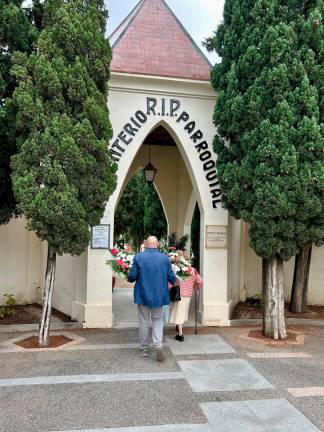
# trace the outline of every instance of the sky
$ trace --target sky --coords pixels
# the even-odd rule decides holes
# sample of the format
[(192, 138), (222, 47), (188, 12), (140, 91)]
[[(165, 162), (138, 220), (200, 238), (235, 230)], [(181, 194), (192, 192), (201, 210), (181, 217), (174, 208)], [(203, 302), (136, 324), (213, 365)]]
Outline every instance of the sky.
[[(219, 60), (215, 53), (208, 53), (204, 48), (201, 43), (205, 38), (211, 36), (221, 22), (222, 21), (224, 0), (165, 0), (169, 6), (198, 45), (203, 51), (211, 63), (213, 64)], [(115, 29), (135, 6), (139, 0), (106, 0), (107, 7), (109, 12), (109, 18), (107, 28), (108, 35), (112, 33)]]

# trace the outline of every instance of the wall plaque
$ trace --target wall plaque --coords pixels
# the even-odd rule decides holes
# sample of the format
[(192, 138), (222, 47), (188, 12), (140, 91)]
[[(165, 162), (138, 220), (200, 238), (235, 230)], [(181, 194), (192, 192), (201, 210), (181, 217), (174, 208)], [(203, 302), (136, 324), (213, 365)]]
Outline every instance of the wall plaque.
[(206, 244), (206, 248), (209, 249), (226, 248), (227, 246), (227, 227), (225, 226), (211, 225), (207, 225), (206, 228), (206, 238), (205, 240)]
[(108, 224), (100, 224), (102, 225), (93, 226), (91, 232), (91, 248), (94, 249), (109, 249), (110, 239), (110, 225)]

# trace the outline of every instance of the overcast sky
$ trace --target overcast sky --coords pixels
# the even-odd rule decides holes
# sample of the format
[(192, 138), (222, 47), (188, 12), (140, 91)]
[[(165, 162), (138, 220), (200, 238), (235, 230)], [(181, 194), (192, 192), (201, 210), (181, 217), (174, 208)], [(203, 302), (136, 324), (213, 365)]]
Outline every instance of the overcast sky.
[[(222, 20), (224, 0), (166, 0), (167, 3), (198, 45), (205, 53), (212, 64), (218, 59), (215, 54), (207, 53), (202, 46), (201, 43), (204, 39), (212, 34)], [(107, 5), (110, 17), (108, 22), (107, 31), (109, 35), (121, 22), (128, 14), (138, 2), (140, 0), (106, 0)]]

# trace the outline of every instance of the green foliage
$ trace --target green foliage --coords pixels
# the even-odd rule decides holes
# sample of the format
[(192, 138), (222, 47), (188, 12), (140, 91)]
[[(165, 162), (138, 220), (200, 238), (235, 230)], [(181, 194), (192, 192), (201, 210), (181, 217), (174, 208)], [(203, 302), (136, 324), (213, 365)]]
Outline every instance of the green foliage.
[(198, 270), (199, 273), (200, 267), (200, 212), (198, 204), (196, 204), (196, 205), (191, 225), (191, 244), (192, 262), (192, 266)]
[(246, 303), (253, 305), (259, 308), (263, 307), (263, 295), (259, 293), (251, 297), (249, 297), (246, 299)]
[(19, 84), (12, 97), (17, 109), (16, 125), (19, 132), (18, 153), (12, 158), (13, 186), (19, 209), (29, 221), (28, 228), (36, 232), (39, 238), (46, 240), (56, 253), (80, 254), (86, 249), (90, 238), (89, 226), (99, 224), (104, 211), (105, 204), (115, 187), (116, 177), (116, 167), (107, 148), (107, 142), (113, 136), (107, 106), (107, 86), (111, 56), (111, 49), (105, 37), (105, 21), (107, 14), (102, 0), (80, 1), (49, 0), (45, 3), (43, 29), (39, 35), (37, 52), (30, 55), (15, 53), (12, 72)]
[(324, 240), (324, 145), (323, 136), (324, 64), (324, 30), (323, 26), (324, 0), (311, 0), (304, 2), (293, 0), (227, 0), (225, 4), (224, 21), (213, 37), (206, 41), (207, 48), (216, 50), (222, 58), (222, 62), (214, 67), (211, 74), (212, 82), (218, 93), (214, 116), (214, 121), (219, 133), (215, 138), (214, 147), (218, 155), (217, 165), (224, 204), (234, 218), (241, 218), (250, 224), (250, 242), (257, 254), (265, 258), (277, 255), (287, 260), (309, 241), (320, 245)]
[(13, 307), (16, 303), (15, 295), (7, 293), (3, 295), (3, 301), (1, 306), (0, 307), (0, 318), (5, 318), (3, 317), (11, 316), (15, 315), (15, 311)]
[(172, 233), (168, 238), (168, 247), (175, 247), (177, 251), (178, 250), (184, 251), (186, 250), (186, 246), (188, 242), (189, 238), (189, 235), (187, 234), (177, 239), (176, 234), (177, 233)]
[(16, 85), (14, 77), (10, 75), (10, 70), (12, 66), (12, 56), (15, 51), (30, 53), (37, 39), (38, 33), (36, 28), (30, 21), (33, 14), (33, 9), (22, 9), (22, 1), (16, 0), (17, 1), (0, 0), (0, 203), (0, 224), (8, 222), (13, 214), (17, 213), (16, 203), (12, 189), (10, 163), (11, 157), (16, 151), (15, 111), (12, 105), (11, 97)]
[(160, 238), (167, 235), (167, 224), (163, 208), (154, 186), (145, 182), (144, 176), (142, 170), (134, 175), (126, 187), (118, 205), (115, 215), (115, 222), (114, 233), (116, 239), (122, 235), (128, 240), (133, 240), (135, 246), (139, 247), (146, 236), (154, 235)]
[(167, 223), (162, 205), (159, 197), (155, 188), (153, 184), (146, 184), (146, 188), (144, 204), (144, 230), (145, 236), (153, 235), (160, 239), (161, 238), (167, 236)]

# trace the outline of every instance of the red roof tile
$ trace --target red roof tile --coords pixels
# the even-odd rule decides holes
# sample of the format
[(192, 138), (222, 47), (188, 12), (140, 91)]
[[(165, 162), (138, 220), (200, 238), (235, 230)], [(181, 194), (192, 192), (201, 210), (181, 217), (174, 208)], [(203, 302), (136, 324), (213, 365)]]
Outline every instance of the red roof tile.
[(209, 80), (210, 64), (198, 47), (163, 0), (142, 0), (111, 36), (113, 47), (113, 58), (111, 66), (112, 71), (119, 72), (199, 80)]

